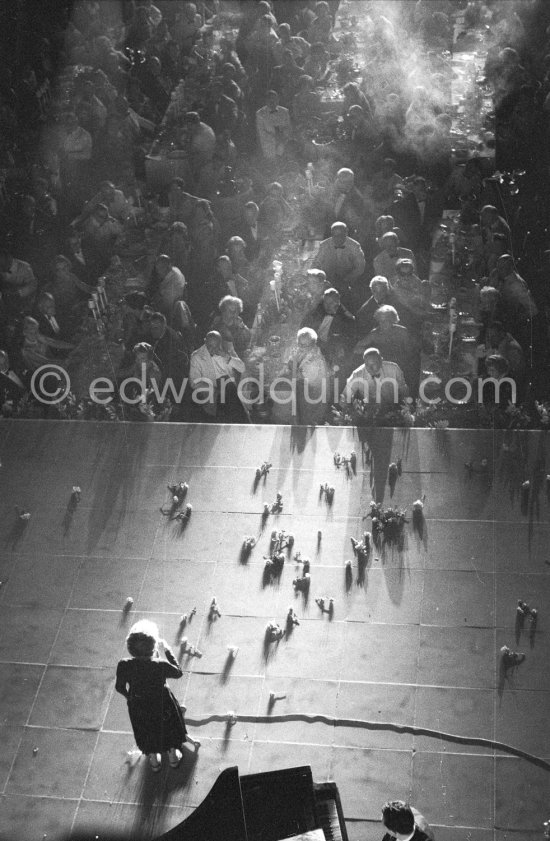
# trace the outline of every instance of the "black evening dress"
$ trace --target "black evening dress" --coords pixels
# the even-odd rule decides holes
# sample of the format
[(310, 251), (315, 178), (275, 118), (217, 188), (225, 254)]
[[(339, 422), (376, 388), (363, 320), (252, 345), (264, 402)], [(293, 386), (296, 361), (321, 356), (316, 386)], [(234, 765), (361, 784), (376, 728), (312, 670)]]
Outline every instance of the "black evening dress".
[(144, 753), (161, 753), (172, 748), (179, 748), (186, 739), (186, 729), (182, 710), (176, 698), (165, 682), (167, 678), (181, 678), (182, 671), (173, 655), (170, 651), (165, 651), (167, 660), (130, 658), (118, 662), (115, 689), (127, 699), (129, 715), (137, 746)]

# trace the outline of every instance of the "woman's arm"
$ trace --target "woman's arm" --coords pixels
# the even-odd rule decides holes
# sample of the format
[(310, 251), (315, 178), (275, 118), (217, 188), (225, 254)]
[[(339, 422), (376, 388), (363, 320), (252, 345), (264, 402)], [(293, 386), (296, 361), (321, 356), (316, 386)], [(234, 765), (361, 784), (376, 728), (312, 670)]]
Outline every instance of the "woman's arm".
[(118, 664), (117, 669), (115, 687), (116, 691), (123, 695), (123, 696), (127, 698), (129, 694), (128, 683), (126, 679), (123, 675), (124, 668), (125, 664), (123, 660)]
[(183, 673), (175, 657), (167, 643), (163, 640), (159, 640), (158, 647), (159, 654), (163, 668), (164, 677), (178, 678), (182, 677)]

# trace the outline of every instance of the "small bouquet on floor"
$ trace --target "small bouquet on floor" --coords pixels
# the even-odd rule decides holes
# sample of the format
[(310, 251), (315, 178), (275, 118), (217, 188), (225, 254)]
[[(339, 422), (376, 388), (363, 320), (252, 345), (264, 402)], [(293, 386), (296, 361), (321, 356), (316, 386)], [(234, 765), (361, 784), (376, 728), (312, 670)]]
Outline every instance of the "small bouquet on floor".
[(381, 503), (371, 501), (369, 515), (372, 521), (372, 536), (374, 544), (379, 544), (382, 538), (387, 542), (394, 543), (398, 541), (402, 534), (404, 525), (410, 521), (406, 517), (406, 511), (397, 507), (389, 507), (384, 509)]

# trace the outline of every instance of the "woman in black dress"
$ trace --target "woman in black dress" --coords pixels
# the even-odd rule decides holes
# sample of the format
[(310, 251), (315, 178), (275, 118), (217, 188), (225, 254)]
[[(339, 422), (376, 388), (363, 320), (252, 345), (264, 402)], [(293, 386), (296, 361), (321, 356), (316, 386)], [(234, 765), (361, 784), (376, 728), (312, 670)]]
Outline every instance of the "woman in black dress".
[(183, 673), (167, 643), (159, 637), (158, 627), (148, 620), (141, 620), (133, 625), (126, 641), (131, 657), (118, 662), (115, 689), (127, 699), (129, 714), (137, 746), (144, 754), (148, 754), (152, 771), (159, 771), (161, 766), (161, 753), (167, 751), (170, 767), (177, 767), (182, 757), (180, 748), (187, 739), (197, 747), (201, 744), (188, 737), (182, 710), (175, 696), (166, 684), (166, 678), (181, 678)]

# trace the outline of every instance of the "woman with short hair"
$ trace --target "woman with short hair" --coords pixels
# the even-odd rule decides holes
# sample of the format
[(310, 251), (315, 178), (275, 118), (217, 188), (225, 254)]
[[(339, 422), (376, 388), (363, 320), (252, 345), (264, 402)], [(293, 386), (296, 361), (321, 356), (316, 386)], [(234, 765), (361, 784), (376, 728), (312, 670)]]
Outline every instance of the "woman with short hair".
[(330, 401), (330, 373), (324, 356), (317, 343), (318, 335), (312, 328), (304, 327), (297, 331), (297, 347), (292, 354), (288, 364), (289, 370), (295, 389), (296, 400), (294, 422), (303, 425), (318, 425), (324, 422), (327, 411), (327, 406)]
[(115, 689), (126, 698), (130, 720), (137, 746), (143, 753), (148, 755), (151, 769), (157, 773), (161, 767), (161, 753), (168, 752), (170, 767), (177, 767), (182, 757), (180, 748), (187, 739), (197, 747), (201, 744), (188, 736), (182, 710), (176, 698), (166, 683), (167, 678), (181, 679), (183, 672), (168, 644), (161, 638), (156, 624), (148, 620), (140, 620), (133, 625), (125, 642), (131, 657), (118, 662)]

